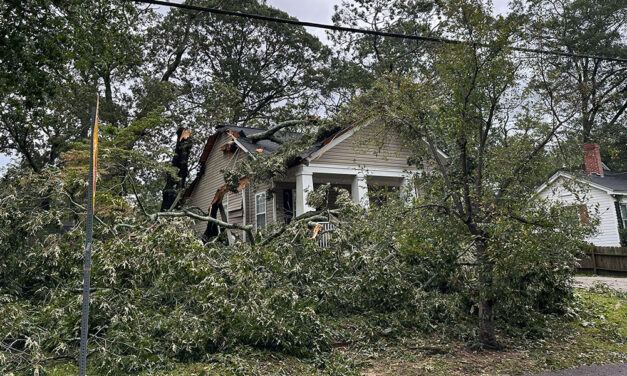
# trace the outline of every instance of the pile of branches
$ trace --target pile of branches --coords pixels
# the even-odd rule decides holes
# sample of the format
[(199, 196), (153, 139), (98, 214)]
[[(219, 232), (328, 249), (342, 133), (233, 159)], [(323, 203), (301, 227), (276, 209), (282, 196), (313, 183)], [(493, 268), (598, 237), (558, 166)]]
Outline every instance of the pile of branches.
[[(255, 243), (238, 242), (231, 245), (216, 243), (204, 244), (193, 231), (193, 220), (186, 217), (171, 218), (138, 216), (133, 205), (116, 202), (117, 208), (99, 212), (93, 260), (89, 363), (98, 374), (134, 373), (166, 368), (174, 362), (203, 361), (208, 355), (246, 345), (305, 357), (326, 352), (336, 343), (359, 343), (405, 332), (408, 327), (472, 339), (477, 316), (473, 301), (472, 239), (455, 230), (454, 220), (393, 197), (376, 209), (367, 211), (352, 201), (346, 191), (340, 192), (333, 210), (326, 206), (332, 187), (324, 186), (309, 195), (310, 204), (323, 209), (286, 224), (255, 233)], [(76, 360), (79, 348), (81, 273), (84, 239), (83, 222), (67, 225), (65, 186), (54, 172), (15, 179), (20, 183), (0, 195), (0, 371), (19, 374), (59, 359)], [(566, 302), (569, 257), (554, 253), (518, 252), (512, 249), (497, 281), (504, 308), (497, 313), (504, 327), (529, 326), (532, 318), (551, 313), (546, 307), (557, 307)], [(322, 233), (315, 222), (322, 219), (335, 223), (326, 248), (317, 243)], [(518, 273), (517, 266), (530, 265), (526, 273)], [(525, 290), (510, 290), (513, 285)]]

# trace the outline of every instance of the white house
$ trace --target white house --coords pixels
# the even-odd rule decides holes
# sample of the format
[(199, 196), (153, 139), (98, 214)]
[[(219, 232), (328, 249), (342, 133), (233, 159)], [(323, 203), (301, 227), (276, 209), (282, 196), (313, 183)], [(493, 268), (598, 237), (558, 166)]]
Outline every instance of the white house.
[(601, 161), (598, 144), (594, 143), (583, 144), (585, 171), (578, 172), (566, 171), (557, 171), (549, 177), (548, 181), (537, 189), (539, 196), (543, 199), (561, 202), (565, 206), (579, 205), (581, 215), (586, 216), (587, 211), (593, 208), (597, 209), (600, 221), (597, 234), (588, 239), (594, 246), (616, 247), (620, 246), (621, 242), (619, 230), (627, 227), (627, 172), (611, 172)]
[[(253, 225), (256, 230), (277, 222), (289, 222), (292, 218), (314, 209), (307, 205), (306, 195), (320, 185), (330, 183), (334, 186), (344, 188), (349, 192), (353, 200), (363, 205), (368, 205), (370, 189), (408, 190), (408, 183), (420, 170), (409, 164), (410, 150), (398, 134), (386, 127), (370, 124), (350, 127), (336, 132), (307, 150), (303, 151), (284, 176), (270, 181), (253, 184), (244, 179), (237, 192), (227, 192), (222, 170), (232, 167), (240, 158), (253, 158), (275, 152), (280, 145), (270, 140), (253, 141), (246, 137), (260, 132), (264, 129), (229, 126), (222, 127), (208, 140), (201, 158), (201, 167), (198, 176), (186, 192), (184, 199), (184, 206), (200, 208), (215, 218), (220, 218), (237, 225)], [(210, 237), (215, 230), (205, 222), (197, 222), (197, 231)], [(296, 133), (290, 137), (299, 137)]]

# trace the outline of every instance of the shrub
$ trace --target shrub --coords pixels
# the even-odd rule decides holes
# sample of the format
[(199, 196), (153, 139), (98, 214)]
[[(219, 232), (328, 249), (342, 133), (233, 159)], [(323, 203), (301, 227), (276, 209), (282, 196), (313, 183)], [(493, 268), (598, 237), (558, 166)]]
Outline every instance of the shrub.
[[(297, 221), (278, 234), (273, 227), (259, 237), (257, 245), (241, 243), (229, 246), (218, 243), (203, 245), (194, 233), (189, 219), (148, 223), (119, 202), (116, 211), (102, 211), (95, 238), (90, 315), (90, 362), (100, 374), (130, 373), (163, 368), (176, 361), (198, 361), (210, 354), (246, 345), (305, 356), (327, 351), (333, 342), (349, 339), (366, 340), (402, 333), (408, 327), (437, 332), (469, 340), (474, 339), (476, 312), (471, 239), (446, 216), (391, 198), (387, 203), (367, 211), (352, 203), (345, 192), (338, 199), (340, 221), (327, 247), (321, 248), (313, 238), (312, 223)], [(0, 199), (0, 255), (3, 265), (0, 283), (0, 364), (4, 370), (19, 370), (58, 357), (76, 358), (79, 344), (82, 262), (84, 235), (81, 222), (65, 233), (62, 225), (67, 213), (53, 208), (62, 206), (59, 186), (29, 185), (49, 193), (46, 208), (27, 193), (6, 191)], [(498, 317), (504, 328), (524, 328), (530, 319), (561, 311), (568, 303), (572, 253), (568, 235), (550, 230), (523, 236), (527, 230), (523, 227), (514, 230), (516, 242), (503, 237), (494, 249), (495, 284), (493, 292), (499, 299)], [(310, 198), (323, 200), (330, 188), (325, 186)], [(562, 249), (551, 246), (561, 240)]]
[(619, 229), (619, 234), (621, 245), (627, 247), (627, 228), (622, 228), (624, 229)]

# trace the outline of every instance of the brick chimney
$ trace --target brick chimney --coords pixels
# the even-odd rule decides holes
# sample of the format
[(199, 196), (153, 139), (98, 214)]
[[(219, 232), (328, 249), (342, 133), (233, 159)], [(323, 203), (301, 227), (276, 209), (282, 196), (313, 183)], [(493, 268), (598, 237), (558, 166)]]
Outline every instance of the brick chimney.
[(585, 143), (582, 147), (584, 151), (584, 159), (585, 169), (588, 174), (596, 174), (602, 176), (604, 175), (602, 161), (601, 161), (599, 145), (596, 143)]

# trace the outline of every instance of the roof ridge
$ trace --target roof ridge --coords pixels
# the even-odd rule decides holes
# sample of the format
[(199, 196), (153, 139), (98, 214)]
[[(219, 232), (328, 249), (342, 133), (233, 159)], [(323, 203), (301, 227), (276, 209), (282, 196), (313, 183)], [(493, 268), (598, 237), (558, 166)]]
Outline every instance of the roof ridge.
[(266, 130), (263, 128), (258, 128), (241, 126), (231, 125), (221, 125), (217, 127), (216, 126), (216, 131), (220, 130), (220, 129), (239, 128), (237, 129), (252, 130), (262, 131)]

